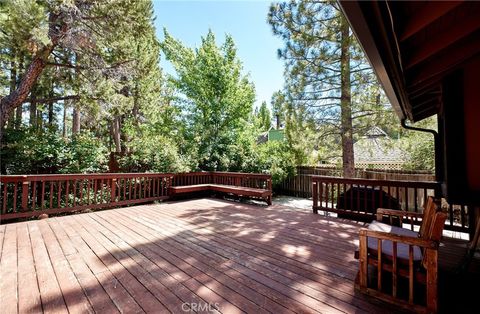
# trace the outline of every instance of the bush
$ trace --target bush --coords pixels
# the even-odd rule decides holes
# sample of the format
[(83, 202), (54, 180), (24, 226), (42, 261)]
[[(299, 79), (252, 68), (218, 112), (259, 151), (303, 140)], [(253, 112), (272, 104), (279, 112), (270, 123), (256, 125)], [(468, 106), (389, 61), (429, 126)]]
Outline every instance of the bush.
[(9, 174), (35, 174), (58, 173), (79, 173), (102, 172), (107, 170), (106, 149), (101, 142), (97, 139), (89, 132), (85, 132), (78, 134), (72, 139), (64, 139), (54, 130), (47, 129), (39, 132), (29, 128), (14, 130), (9, 129), (5, 131), (4, 145), (1, 150), (2, 168), (2, 172)]
[(129, 172), (181, 172), (190, 171), (192, 162), (190, 160), (187, 156), (183, 156), (179, 153), (177, 145), (171, 140), (161, 135), (154, 135), (146, 136), (131, 143), (129, 146), (130, 153), (118, 159), (121, 170)]
[(250, 159), (251, 164), (246, 167), (246, 171), (255, 172), (264, 172), (272, 174), (272, 181), (273, 185), (277, 185), (289, 176), (295, 174), (296, 168), (294, 161), (295, 157), (285, 141), (272, 141), (264, 144), (257, 145), (254, 156)]

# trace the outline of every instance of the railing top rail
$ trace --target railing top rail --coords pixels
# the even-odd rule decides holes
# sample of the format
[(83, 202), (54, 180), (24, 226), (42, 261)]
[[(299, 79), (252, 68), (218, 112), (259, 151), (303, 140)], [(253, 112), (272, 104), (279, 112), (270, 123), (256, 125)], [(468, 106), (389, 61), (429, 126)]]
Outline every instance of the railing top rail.
[(220, 176), (224, 175), (242, 177), (254, 177), (270, 179), (272, 175), (268, 174), (251, 173), (235, 172), (227, 172), (215, 171), (211, 173), (214, 175)]
[(172, 177), (175, 175), (172, 173), (96, 173), (92, 174), (49, 174), (27, 175), (2, 175), (0, 178), (0, 182), (9, 182), (32, 181), (41, 181), (46, 180), (50, 181), (61, 180), (67, 180), (69, 179), (74, 180), (89, 179), (93, 178), (98, 179), (107, 179), (124, 178), (147, 177)]
[(11, 182), (34, 181), (42, 181), (46, 180), (48, 181), (71, 180), (94, 179), (107, 179), (124, 178), (147, 177), (163, 177), (186, 176), (208, 176), (212, 175), (217, 176), (248, 177), (251, 177), (267, 179), (271, 179), (271, 175), (267, 174), (244, 173), (228, 172), (212, 172), (209, 171), (205, 172), (190, 172), (173, 174), (175, 173), (103, 173), (81, 174), (45, 174), (23, 175), (0, 175), (0, 182)]
[(173, 175), (180, 176), (187, 176), (191, 175), (200, 176), (206, 176), (211, 175), (212, 172), (208, 171), (198, 171), (194, 172), (186, 172), (176, 173)]
[(436, 181), (420, 181), (398, 180), (384, 180), (374, 179), (352, 178), (347, 178), (328, 176), (312, 175), (312, 181), (315, 182), (320, 182), (318, 181), (327, 182), (341, 183), (352, 184), (357, 184), (373, 186), (375, 185), (396, 186), (401, 186), (433, 188), (437, 188), (440, 186), (440, 182)]

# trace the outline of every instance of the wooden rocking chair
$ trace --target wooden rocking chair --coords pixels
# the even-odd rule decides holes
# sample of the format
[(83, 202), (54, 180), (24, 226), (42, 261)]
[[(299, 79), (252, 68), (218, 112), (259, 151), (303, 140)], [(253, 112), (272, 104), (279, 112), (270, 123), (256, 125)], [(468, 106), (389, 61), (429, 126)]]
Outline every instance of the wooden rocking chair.
[[(381, 208), (377, 209), (377, 221), (372, 222), (368, 229), (362, 228), (359, 233), (360, 240), (359, 245), (359, 251), (355, 254), (361, 264), (354, 286), (363, 293), (374, 296), (383, 300), (413, 311), (433, 313), (437, 312), (437, 302), (438, 248), (447, 215), (439, 210), (439, 206), (433, 198), (429, 197), (423, 214)], [(390, 222), (410, 220), (411, 230), (382, 223), (386, 217)], [(413, 231), (414, 221), (421, 220), (419, 233)], [(398, 289), (401, 284), (405, 284), (405, 289)], [(404, 291), (408, 285), (408, 295)], [(376, 280), (371, 279), (376, 275)]]

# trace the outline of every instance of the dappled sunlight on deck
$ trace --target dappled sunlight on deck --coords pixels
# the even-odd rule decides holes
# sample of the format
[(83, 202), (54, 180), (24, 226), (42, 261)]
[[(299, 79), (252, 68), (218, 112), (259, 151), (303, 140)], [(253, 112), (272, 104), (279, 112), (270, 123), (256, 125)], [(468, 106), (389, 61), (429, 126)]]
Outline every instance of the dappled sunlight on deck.
[(0, 225), (2, 278), (1, 289), (3, 310), (9, 313), (29, 311), (36, 312), (43, 310), (81, 312), (184, 312), (186, 305), (209, 305), (207, 311), (230, 313), (269, 313), (311, 312), (334, 313), (380, 312), (396, 310), (356, 292), (352, 284), (359, 265), (353, 255), (361, 224), (305, 213), (212, 199), (193, 200), (123, 208), (5, 225)]

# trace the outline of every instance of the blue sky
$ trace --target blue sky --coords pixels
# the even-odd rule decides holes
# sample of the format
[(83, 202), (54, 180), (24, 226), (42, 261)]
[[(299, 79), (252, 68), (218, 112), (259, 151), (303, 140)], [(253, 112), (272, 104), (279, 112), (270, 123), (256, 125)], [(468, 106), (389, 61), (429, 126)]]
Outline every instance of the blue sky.
[[(282, 40), (274, 36), (267, 21), (267, 17), (270, 1), (173, 1), (153, 0), (156, 19), (155, 24), (159, 40), (163, 40), (163, 27), (167, 29), (172, 36), (180, 40), (189, 47), (199, 47), (201, 36), (205, 36), (210, 28), (215, 33), (218, 45), (224, 42), (225, 34), (230, 34), (235, 41), (238, 51), (238, 55), (243, 64), (245, 74), (249, 73), (251, 81), (255, 84), (257, 97), (256, 106), (260, 105), (262, 101), (270, 102), (272, 93), (282, 88), (284, 82), (283, 75), (283, 61), (277, 58), (277, 49), (283, 46)], [(173, 74), (173, 69), (162, 56), (161, 65), (165, 72)]]

